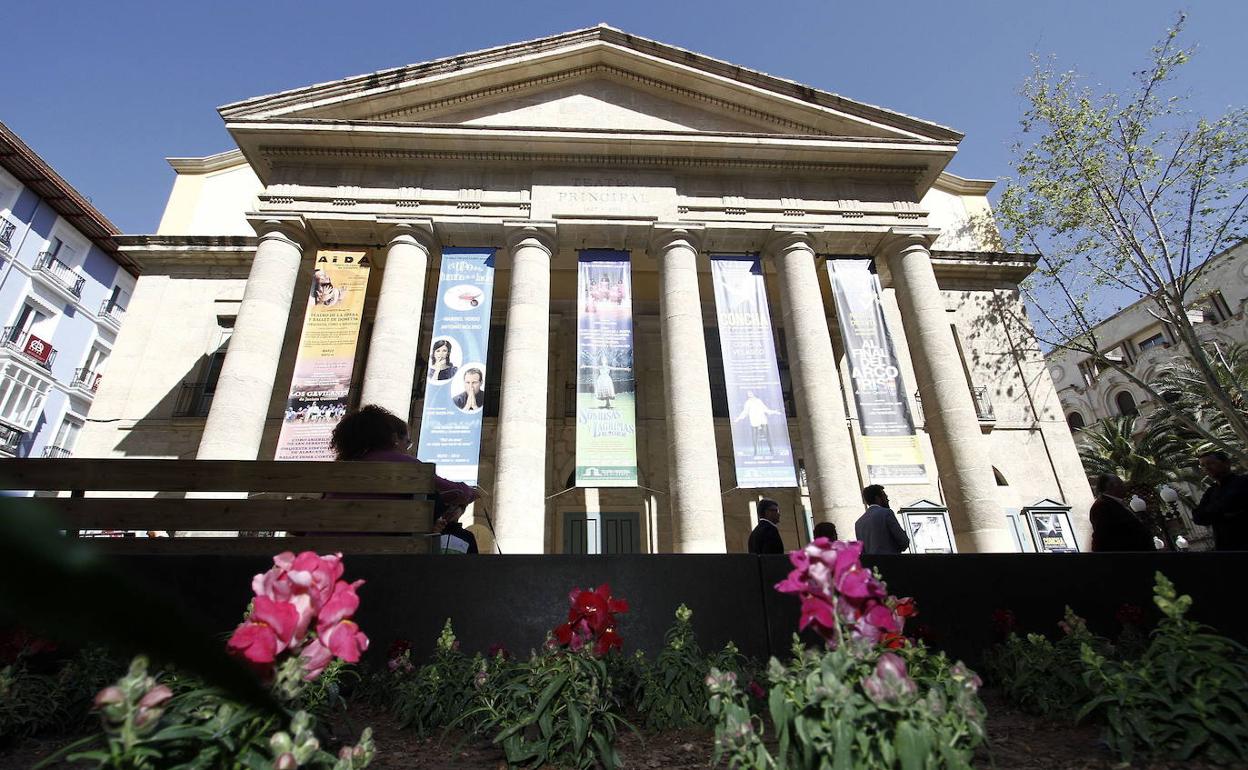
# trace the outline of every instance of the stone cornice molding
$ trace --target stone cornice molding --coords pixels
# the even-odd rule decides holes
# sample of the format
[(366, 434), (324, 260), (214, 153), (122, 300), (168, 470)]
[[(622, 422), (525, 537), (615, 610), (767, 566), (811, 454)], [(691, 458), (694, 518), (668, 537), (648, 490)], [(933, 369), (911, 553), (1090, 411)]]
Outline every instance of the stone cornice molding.
[(245, 164), (246, 160), (240, 149), (233, 149), (203, 157), (166, 157), (166, 161), (177, 173), (199, 174), (208, 173)]
[(535, 88), (544, 88), (570, 80), (598, 77), (631, 84), (637, 84), (652, 90), (665, 92), (686, 103), (697, 103), (710, 106), (716, 110), (739, 115), (756, 122), (773, 124), (800, 134), (813, 135), (829, 134), (812, 125), (792, 120), (750, 107), (603, 63), (597, 63), (542, 76), (530, 78), (458, 95), (365, 115), (365, 119), (371, 121), (388, 121), (404, 118), (413, 119), (423, 113), (434, 113), (505, 95)]
[(697, 253), (701, 253), (704, 238), (705, 226), (698, 223), (656, 223), (651, 226), (651, 233), (647, 250), (650, 255), (657, 257), (673, 248), (682, 247), (690, 249)]
[(271, 162), (318, 159), (367, 160), (395, 160), (413, 162), (515, 163), (536, 166), (581, 166), (595, 168), (671, 168), (785, 171), (799, 171), (838, 176), (890, 176), (907, 183), (917, 182), (928, 170), (918, 166), (775, 160), (751, 160), (732, 158), (648, 155), (625, 156), (613, 155), (497, 151), (437, 151), (388, 148), (368, 149), (341, 147), (265, 146), (259, 148), (261, 158)]
[(423, 86), (441, 87), (452, 93), (456, 78), (470, 84), (473, 79), (517, 67), (569, 69), (569, 64), (613, 61), (636, 64), (636, 68), (653, 72), (687, 73), (720, 90), (730, 89), (742, 92), (742, 101), (751, 102), (768, 96), (792, 110), (833, 112), (875, 127), (937, 140), (961, 141), (961, 132), (891, 110), (850, 100), (834, 94), (605, 26), (594, 27), (353, 77), (238, 102), (221, 107), (218, 112), (227, 120), (250, 116), (272, 116), (319, 109), (331, 109), (387, 97)]
[(505, 221), (503, 224), (506, 248), (509, 255), (522, 246), (531, 246), (539, 248), (545, 251), (549, 257), (553, 257), (557, 247), (557, 226), (555, 222), (541, 221)]

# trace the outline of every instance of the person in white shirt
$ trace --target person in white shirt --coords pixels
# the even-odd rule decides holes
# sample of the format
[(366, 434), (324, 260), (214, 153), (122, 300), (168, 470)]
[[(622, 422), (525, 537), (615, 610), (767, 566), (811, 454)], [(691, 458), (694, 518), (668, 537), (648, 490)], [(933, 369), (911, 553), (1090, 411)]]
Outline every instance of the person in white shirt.
[(774, 452), (770, 438), (769, 423), (769, 415), (782, 415), (782, 412), (770, 408), (750, 389), (741, 411), (734, 421), (748, 420), (752, 430), (753, 456), (759, 457), (760, 442), (765, 442), (767, 447), (767, 454), (773, 454)]

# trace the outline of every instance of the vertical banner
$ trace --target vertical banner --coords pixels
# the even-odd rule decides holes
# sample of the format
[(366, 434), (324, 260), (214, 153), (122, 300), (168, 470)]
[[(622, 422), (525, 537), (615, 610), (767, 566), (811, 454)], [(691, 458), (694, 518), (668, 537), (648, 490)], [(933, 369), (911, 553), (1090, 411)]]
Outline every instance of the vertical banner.
[(918, 484), (927, 482), (925, 461), (909, 409), (892, 340), (883, 314), (878, 276), (870, 272), (870, 261), (858, 259), (829, 259), (827, 263), (843, 338), (849, 358), (854, 397), (863, 435), (863, 447), (870, 483)]
[(275, 455), (276, 460), (334, 460), (334, 454), (330, 447), (330, 435), (346, 410), (371, 264), (363, 251), (318, 251), (289, 394)]
[(480, 435), (489, 373), (486, 368), (495, 266), (495, 249), (443, 248), (430, 350), (425, 367), (426, 388), (417, 455), (419, 459), (435, 464), (439, 475), (451, 480), (476, 485), (478, 478)]
[(630, 264), (628, 251), (581, 250), (578, 261), (578, 284), (576, 484), (581, 487), (633, 487), (638, 483), (635, 425), (635, 385), (633, 363)]
[(776, 360), (775, 347), (761, 263), (758, 258), (711, 255), (711, 266), (732, 436), (737, 483), (740, 488), (796, 487), (797, 483), (784, 405), (783, 391)]

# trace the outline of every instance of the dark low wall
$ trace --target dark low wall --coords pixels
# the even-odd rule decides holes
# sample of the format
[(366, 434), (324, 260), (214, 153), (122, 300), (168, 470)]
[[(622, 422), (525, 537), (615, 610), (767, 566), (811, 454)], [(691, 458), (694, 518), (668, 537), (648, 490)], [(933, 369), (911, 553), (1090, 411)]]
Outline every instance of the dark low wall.
[[(620, 626), (627, 650), (657, 651), (678, 605), (683, 602), (694, 610), (694, 627), (704, 648), (717, 648), (732, 640), (748, 655), (763, 658), (788, 651), (798, 618), (799, 601), (772, 588), (789, 570), (788, 558), (739, 555), (542, 556), (443, 557), (407, 555), (355, 556), (346, 556), (346, 580), (365, 579), (357, 621), (372, 640), (370, 658), (380, 659), (395, 639), (411, 639), (418, 657), (429, 653), (445, 619), (450, 616), (465, 651), (478, 651), (498, 642), (520, 655), (541, 644), (547, 631), (566, 619), (569, 590), (609, 583), (615, 596), (627, 599), (631, 606)], [(1112, 635), (1118, 631), (1113, 615), (1122, 603), (1137, 604), (1154, 620), (1151, 593), (1154, 571), (1161, 570), (1196, 601), (1193, 616), (1238, 639), (1248, 639), (1248, 618), (1239, 609), (1248, 572), (1247, 553), (1028, 555), (908, 555), (867, 559), (866, 564), (879, 567), (893, 594), (916, 597), (921, 614), (914, 622), (929, 626), (935, 645), (974, 664), (994, 638), (991, 615), (996, 608), (1012, 609), (1024, 630), (1053, 632), (1066, 604), (1086, 617), (1095, 630)], [(141, 581), (202, 613), (211, 625), (226, 631), (238, 623), (250, 597), (250, 577), (270, 566), (269, 559), (246, 556), (124, 556), (117, 560)]]

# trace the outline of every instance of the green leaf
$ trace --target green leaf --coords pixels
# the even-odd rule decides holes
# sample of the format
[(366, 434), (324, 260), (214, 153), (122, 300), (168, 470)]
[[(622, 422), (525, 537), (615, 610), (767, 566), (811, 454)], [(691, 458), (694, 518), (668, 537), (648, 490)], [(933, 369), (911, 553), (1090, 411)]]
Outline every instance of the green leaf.
[(902, 770), (924, 770), (928, 757), (932, 750), (929, 733), (914, 726), (909, 720), (903, 720), (897, 724), (894, 740), (894, 746)]

